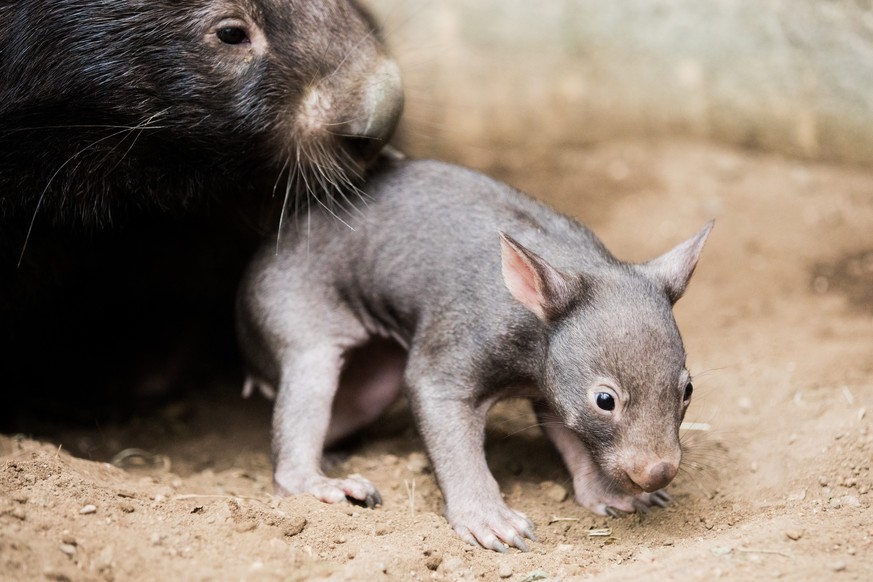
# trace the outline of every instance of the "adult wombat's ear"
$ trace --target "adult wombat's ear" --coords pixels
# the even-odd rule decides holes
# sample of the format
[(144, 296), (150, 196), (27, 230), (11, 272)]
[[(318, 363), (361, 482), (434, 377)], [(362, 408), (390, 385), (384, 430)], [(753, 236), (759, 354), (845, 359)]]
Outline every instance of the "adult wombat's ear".
[(506, 286), (515, 299), (544, 322), (552, 321), (564, 311), (571, 303), (574, 295), (574, 286), (570, 278), (553, 267), (543, 258), (523, 246), (508, 235), (500, 231), (501, 244), (502, 274)]
[(637, 267), (662, 287), (671, 303), (675, 304), (683, 294), (694, 271), (699, 259), (706, 241), (714, 225), (714, 220), (709, 222), (695, 235), (664, 254)]

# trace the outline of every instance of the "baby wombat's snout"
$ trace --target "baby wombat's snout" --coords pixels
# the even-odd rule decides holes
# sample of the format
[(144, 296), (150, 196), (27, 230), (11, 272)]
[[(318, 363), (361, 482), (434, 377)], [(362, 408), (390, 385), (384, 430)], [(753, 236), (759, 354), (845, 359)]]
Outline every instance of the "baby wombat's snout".
[(670, 439), (676, 441), (675, 445), (667, 455), (638, 454), (630, 453), (622, 465), (622, 469), (630, 480), (636, 487), (645, 492), (653, 492), (665, 487), (676, 477), (681, 459), (681, 449), (677, 439)]

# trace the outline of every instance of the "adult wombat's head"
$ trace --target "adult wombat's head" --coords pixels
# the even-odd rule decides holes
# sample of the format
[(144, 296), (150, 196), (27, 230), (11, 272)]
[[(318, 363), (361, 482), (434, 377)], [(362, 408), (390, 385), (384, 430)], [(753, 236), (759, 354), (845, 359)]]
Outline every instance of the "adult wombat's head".
[(0, 155), (0, 213), (30, 215), (73, 223), (100, 224), (143, 209), (178, 210), (190, 206), (197, 198), (266, 185), (328, 185), (327, 190), (340, 189), (354, 181), (393, 133), (403, 102), (399, 71), (386, 54), (370, 17), (352, 0), (0, 0)]

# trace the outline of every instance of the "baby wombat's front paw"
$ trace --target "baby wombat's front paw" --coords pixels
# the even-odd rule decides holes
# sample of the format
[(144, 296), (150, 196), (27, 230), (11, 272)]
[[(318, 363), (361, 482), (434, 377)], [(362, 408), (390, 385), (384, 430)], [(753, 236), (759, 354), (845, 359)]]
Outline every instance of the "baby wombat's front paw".
[(602, 516), (619, 517), (629, 513), (638, 512), (647, 512), (651, 506), (667, 507), (673, 500), (665, 491), (660, 490), (649, 493), (643, 493), (632, 495), (611, 491), (595, 478), (581, 482), (575, 479), (574, 484), (576, 501), (594, 513)]
[(476, 506), (465, 509), (459, 512), (447, 511), (447, 516), (454, 529), (463, 540), (472, 545), (477, 545), (503, 553), (507, 552), (507, 546), (515, 547), (524, 552), (530, 551), (524, 539), (526, 538), (537, 541), (533, 523), (522, 513), (508, 507), (502, 503), (489, 506)]
[(314, 476), (304, 480), (288, 478), (283, 478), (278, 475), (274, 475), (274, 484), (277, 493), (284, 496), (302, 493), (309, 493), (325, 503), (336, 503), (349, 500), (360, 502), (370, 508), (382, 504), (382, 498), (375, 486), (368, 480), (357, 474), (353, 474), (343, 478), (329, 478), (322, 475)]

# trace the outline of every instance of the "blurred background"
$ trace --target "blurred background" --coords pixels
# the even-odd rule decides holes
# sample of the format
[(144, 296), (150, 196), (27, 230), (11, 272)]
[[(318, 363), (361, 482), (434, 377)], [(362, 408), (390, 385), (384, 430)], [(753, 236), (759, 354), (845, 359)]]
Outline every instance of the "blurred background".
[(475, 1), (367, 0), (385, 29), (386, 38), (403, 66), (407, 91), (406, 123), (400, 141), (417, 155), (457, 158), (479, 166), (490, 166), (516, 148), (528, 151), (559, 146), (582, 146), (625, 137), (690, 136), (814, 160), (863, 163), (873, 162), (873, 6), (869, 0), (713, 0), (626, 0), (618, 3), (589, 0), (479, 0)]

